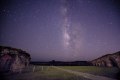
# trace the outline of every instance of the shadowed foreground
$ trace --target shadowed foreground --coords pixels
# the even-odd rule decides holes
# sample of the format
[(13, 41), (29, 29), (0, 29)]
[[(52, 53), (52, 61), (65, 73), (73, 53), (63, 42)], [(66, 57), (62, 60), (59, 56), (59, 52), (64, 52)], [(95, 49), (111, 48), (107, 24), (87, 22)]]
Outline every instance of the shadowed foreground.
[(42, 67), (44, 66), (36, 66), (34, 72), (32, 68), (31, 67), (32, 71), (28, 70), (28, 71), (16, 74), (5, 74), (6, 78), (5, 76), (5, 80), (91, 80), (86, 78), (85, 78), (81, 76), (74, 75), (70, 73), (59, 70), (54, 68), (55, 67), (46, 66)]
[[(15, 74), (17, 73), (8, 73), (3, 75), (5, 76), (3, 80), (93, 80), (92, 78), (86, 77), (82, 75), (77, 75), (63, 70), (55, 68), (56, 67), (50, 66), (32, 66), (34, 65), (30, 66), (23, 71), (22, 72)], [(66, 69), (74, 72), (79, 72), (81, 73), (80, 69), (81, 69), (86, 73), (91, 72), (94, 72), (94, 70), (92, 71), (90, 67), (90, 71), (88, 68), (88, 66), (86, 67), (87, 66), (82, 66), (82, 67), (80, 66), (68, 66), (70, 67), (66, 66), (57, 66), (59, 67), (66, 70)], [(114, 76), (113, 75), (114, 74), (119, 70), (117, 69), (113, 69), (113, 71), (108, 72), (111, 74), (113, 74), (110, 76)], [(96, 75), (100, 75), (103, 73), (101, 73), (95, 69), (96, 73), (97, 72), (99, 73)], [(109, 77), (109, 79), (107, 80), (115, 80)], [(108, 75), (110, 74), (106, 73), (106, 75)], [(105, 68), (107, 72), (107, 70), (109, 70)], [(85, 70), (86, 68), (87, 70), (87, 71)], [(82, 68), (83, 67), (84, 67), (84, 69)], [(96, 68), (98, 67), (93, 67)], [(104, 76), (107, 77), (109, 76)], [(85, 75), (87, 74), (83, 74)]]
[(77, 75), (82, 76), (88, 79), (93, 80), (117, 80), (115, 79), (114, 79), (102, 76), (99, 76), (87, 73), (76, 71), (71, 70), (58, 67), (53, 66), (55, 67), (54, 68), (64, 71), (69, 72), (67, 73), (71, 73)]

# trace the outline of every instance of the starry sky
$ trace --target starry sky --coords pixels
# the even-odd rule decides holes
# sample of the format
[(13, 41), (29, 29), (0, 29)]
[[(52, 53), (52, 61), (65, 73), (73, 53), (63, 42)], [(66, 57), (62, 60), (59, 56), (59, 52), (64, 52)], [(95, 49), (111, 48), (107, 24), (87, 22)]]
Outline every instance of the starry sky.
[(22, 49), (26, 51), (31, 54), (32, 60), (33, 61), (49, 61), (53, 60), (66, 61), (90, 60), (92, 60), (103, 55), (120, 51), (120, 4), (119, 0), (1, 0), (0, 5), (0, 45), (5, 46), (9, 46)]

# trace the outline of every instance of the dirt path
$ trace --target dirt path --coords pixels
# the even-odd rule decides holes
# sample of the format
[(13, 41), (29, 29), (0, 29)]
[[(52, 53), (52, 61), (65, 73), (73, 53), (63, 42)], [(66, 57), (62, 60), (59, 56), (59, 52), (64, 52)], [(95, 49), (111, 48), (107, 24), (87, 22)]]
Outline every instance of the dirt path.
[(52, 66), (55, 68), (60, 70), (65, 71), (69, 73), (72, 73), (76, 75), (82, 76), (89, 79), (94, 80), (117, 80), (115, 79), (114, 79), (102, 76), (99, 76), (87, 73), (79, 72), (66, 69), (60, 68), (61, 67)]

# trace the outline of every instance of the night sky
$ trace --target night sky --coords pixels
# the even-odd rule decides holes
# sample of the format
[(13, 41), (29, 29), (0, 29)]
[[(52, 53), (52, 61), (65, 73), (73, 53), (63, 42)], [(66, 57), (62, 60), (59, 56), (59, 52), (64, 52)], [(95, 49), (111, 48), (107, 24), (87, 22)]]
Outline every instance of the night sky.
[(0, 5), (0, 45), (5, 46), (9, 46), (22, 49), (23, 50), (27, 51), (31, 55), (32, 59), (32, 61), (49, 61), (54, 60), (65, 61), (86, 60), (92, 60), (103, 55), (116, 52), (120, 50), (120, 6), (119, 0), (1, 0)]

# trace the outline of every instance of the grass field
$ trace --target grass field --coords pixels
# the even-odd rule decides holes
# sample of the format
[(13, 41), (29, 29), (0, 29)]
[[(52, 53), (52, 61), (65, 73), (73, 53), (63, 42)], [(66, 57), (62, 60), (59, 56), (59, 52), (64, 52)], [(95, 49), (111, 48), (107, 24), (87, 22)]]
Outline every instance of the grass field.
[(111, 68), (106, 67), (102, 67), (90, 66), (63, 66), (65, 67), (61, 66), (61, 68), (67, 69), (75, 71), (83, 72), (92, 74), (97, 75), (104, 76), (112, 78), (116, 78), (116, 74), (118, 73), (119, 69), (115, 67)]
[[(81, 76), (73, 75), (75, 74), (70, 73), (57, 69), (54, 68), (50, 66), (35, 66), (34, 73), (33, 70), (34, 66), (31, 66), (27, 68), (25, 72), (25, 69), (23, 72), (15, 74), (6, 74), (5, 76), (5, 80), (91, 80), (86, 78), (85, 78)], [(111, 75), (113, 79), (114, 77), (114, 76), (118, 70), (117, 68), (105, 68), (90, 66), (58, 66), (58, 67), (71, 70), (76, 71), (91, 73), (97, 75), (101, 75), (111, 77)]]
[(36, 65), (35, 70), (33, 73), (32, 71), (32, 67), (29, 67), (29, 69), (31, 69), (31, 71), (29, 70), (25, 71), (21, 72), (23, 73), (13, 74), (9, 74), (4, 78), (7, 80), (90, 80), (88, 79), (87, 79), (81, 76), (77, 76), (63, 71), (59, 70), (49, 66), (37, 66)]

